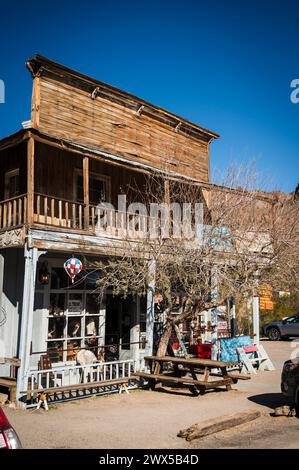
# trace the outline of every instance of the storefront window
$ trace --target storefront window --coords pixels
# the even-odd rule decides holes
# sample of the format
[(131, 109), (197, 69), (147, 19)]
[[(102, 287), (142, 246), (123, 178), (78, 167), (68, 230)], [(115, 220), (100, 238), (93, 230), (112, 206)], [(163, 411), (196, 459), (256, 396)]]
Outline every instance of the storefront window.
[(53, 341), (49, 341), (48, 344), (48, 355), (52, 363), (59, 362), (63, 361), (63, 342)]
[(91, 314), (98, 313), (99, 307), (99, 299), (97, 294), (86, 294), (86, 313)]
[(63, 317), (55, 317), (53, 318), (49, 318), (48, 333), (48, 339), (59, 339), (64, 337), (65, 322), (65, 318)]
[(51, 293), (50, 296), (49, 315), (57, 316), (61, 316), (64, 315), (65, 305), (65, 294), (53, 293)]
[(67, 361), (72, 361), (76, 360), (77, 353), (80, 351), (81, 347), (81, 342), (79, 341), (68, 341), (67, 344)]
[(97, 288), (97, 281), (99, 278), (101, 274), (99, 270), (90, 270), (85, 272), (85, 281), (86, 289), (95, 291)]
[(85, 331), (86, 336), (97, 336), (99, 329), (99, 317), (97, 316), (93, 316), (85, 319), (86, 327), (86, 333)]
[(75, 337), (81, 337), (81, 325), (82, 319), (80, 318), (72, 318), (68, 317), (68, 337), (74, 338)]
[(50, 299), (48, 319), (48, 336), (47, 340), (48, 348), (48, 353), (53, 363), (60, 362), (75, 361), (77, 353), (83, 348), (89, 348), (97, 356), (99, 351), (100, 327), (100, 304), (98, 295), (93, 291), (95, 290), (97, 275), (88, 276), (86, 270), (82, 276), (82, 282), (76, 285), (76, 289), (72, 284), (68, 278), (63, 268), (52, 268), (50, 290)]
[(69, 278), (67, 274), (64, 269), (65, 268), (52, 268), (51, 273), (51, 289), (59, 289), (68, 287), (69, 283)]
[(83, 309), (83, 293), (78, 293), (70, 292), (68, 296), (67, 308), (68, 314), (69, 315), (79, 315), (82, 313)]

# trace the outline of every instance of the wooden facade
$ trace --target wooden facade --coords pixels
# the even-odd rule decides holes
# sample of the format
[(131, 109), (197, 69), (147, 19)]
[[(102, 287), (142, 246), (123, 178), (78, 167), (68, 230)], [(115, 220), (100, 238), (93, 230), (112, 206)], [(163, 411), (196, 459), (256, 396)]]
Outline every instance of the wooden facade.
[(121, 90), (85, 76), (42, 57), (38, 56), (27, 63), (34, 78), (31, 121), (33, 127), (48, 135), (96, 148), (156, 168), (204, 181), (209, 181), (209, 143), (218, 135)]
[[(54, 283), (55, 275), (64, 278), (64, 263), (72, 254), (84, 257), (93, 262), (99, 258), (123, 254), (126, 250), (126, 234), (122, 228), (133, 221), (135, 228), (133, 243), (140, 244), (148, 222), (139, 215), (116, 211), (113, 220), (108, 208), (104, 215), (104, 226), (99, 229), (96, 210), (99, 201), (111, 203), (116, 208), (119, 194), (126, 195), (128, 204), (135, 201), (135, 189), (145, 192), (147, 175), (153, 175), (164, 180), (164, 201), (168, 204), (172, 202), (171, 181), (199, 186), (199, 202), (203, 202), (208, 213), (213, 187), (210, 181), (209, 158), (209, 145), (218, 135), (128, 93), (69, 69), (38, 55), (26, 64), (33, 77), (33, 86), (30, 123), (21, 131), (0, 141), (0, 287), (3, 283), (0, 301), (0, 314), (5, 313), (5, 321), (0, 329), (0, 344), (6, 357), (18, 356), (20, 360), (17, 387), (18, 400), (24, 399), (24, 392), (30, 384), (30, 393), (33, 398), (35, 381), (40, 388), (44, 375), (47, 383), (53, 375), (53, 370), (38, 370), (43, 353), (52, 353), (56, 342), (57, 370), (63, 381), (70, 380), (69, 387), (80, 386), (80, 367), (75, 364), (76, 354), (94, 339), (93, 350), (97, 353), (107, 346), (108, 332), (115, 337), (114, 322), (117, 317), (117, 337), (120, 361), (109, 365), (110, 377), (104, 372), (104, 379), (118, 377), (120, 369), (129, 377), (132, 367), (139, 367), (144, 356), (152, 354), (154, 325), (154, 296), (150, 287), (145, 299), (135, 298), (129, 306), (119, 299), (107, 299), (99, 305), (88, 301), (96, 285), (88, 290), (85, 282), (78, 288), (69, 284), (63, 289)], [(42, 284), (39, 275), (42, 269), (49, 270), (50, 282)], [(92, 320), (97, 333), (93, 339), (86, 330), (88, 320)], [(72, 336), (71, 329), (80, 318), (81, 336)], [(59, 316), (53, 315), (56, 307), (62, 308), (63, 328)], [(53, 336), (52, 326), (56, 322), (61, 328), (60, 333)], [(9, 373), (0, 362), (0, 376)], [(97, 368), (97, 382), (101, 370), (100, 363)], [(58, 304), (53, 307), (52, 296)], [(59, 303), (64, 295), (63, 308)], [(75, 305), (79, 311), (70, 310)], [(153, 263), (148, 269), (155, 269)]]
[[(147, 173), (209, 185), (209, 144), (218, 135), (128, 93), (69, 69), (40, 56), (36, 56), (26, 64), (33, 77), (31, 117), (29, 128), (0, 141), (1, 173), (0, 178), (0, 247), (9, 246), (10, 236), (12, 246), (22, 246), (29, 229), (58, 231), (63, 242), (63, 232), (80, 233), (84, 236), (94, 234), (96, 221), (95, 208), (97, 204), (95, 181), (103, 187), (104, 199), (116, 207), (118, 194), (126, 194), (128, 204), (134, 200), (134, 189), (143, 192)], [(109, 214), (107, 213), (107, 234), (118, 235), (109, 224)], [(82, 239), (77, 248), (84, 247), (89, 251), (91, 243)], [(169, 186), (165, 182), (165, 201), (170, 201)], [(18, 235), (17, 242), (15, 229), (24, 228)], [(49, 238), (41, 235), (43, 239)]]

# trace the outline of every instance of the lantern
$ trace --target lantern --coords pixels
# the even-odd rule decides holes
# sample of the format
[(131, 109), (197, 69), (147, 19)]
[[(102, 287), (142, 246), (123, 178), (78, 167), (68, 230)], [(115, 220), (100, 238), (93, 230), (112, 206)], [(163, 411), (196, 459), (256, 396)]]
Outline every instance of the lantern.
[(73, 283), (76, 276), (82, 271), (83, 267), (83, 266), (82, 262), (78, 259), (74, 257), (72, 257), (65, 262), (64, 265), (65, 270), (70, 278), (71, 278), (72, 282)]
[(39, 282), (43, 285), (47, 285), (49, 282), (50, 278), (50, 274), (47, 267), (47, 263), (45, 262), (44, 262), (41, 267), (39, 271)]

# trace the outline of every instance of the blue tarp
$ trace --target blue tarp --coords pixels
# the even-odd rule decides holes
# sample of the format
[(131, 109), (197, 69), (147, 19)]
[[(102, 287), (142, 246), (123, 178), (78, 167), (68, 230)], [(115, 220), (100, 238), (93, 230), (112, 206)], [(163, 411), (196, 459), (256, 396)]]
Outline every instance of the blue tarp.
[(220, 355), (220, 360), (228, 362), (229, 361), (239, 361), (239, 357), (237, 352), (237, 348), (240, 348), (244, 346), (251, 346), (252, 342), (250, 336), (237, 336), (239, 337), (229, 338), (221, 338), (220, 341), (220, 346), (221, 350)]

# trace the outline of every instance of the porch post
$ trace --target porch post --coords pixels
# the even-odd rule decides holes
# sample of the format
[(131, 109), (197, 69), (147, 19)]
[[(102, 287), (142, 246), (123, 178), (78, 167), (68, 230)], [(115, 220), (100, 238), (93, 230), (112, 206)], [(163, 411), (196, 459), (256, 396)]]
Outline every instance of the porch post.
[(100, 312), (99, 321), (99, 337), (100, 335), (99, 341), (99, 345), (100, 347), (104, 347), (105, 345), (105, 341), (106, 321), (106, 303), (102, 302), (104, 303), (101, 302), (100, 309), (99, 314)]
[(87, 230), (89, 229), (89, 158), (84, 156), (83, 161), (83, 183), (84, 203), (84, 229)]
[(259, 322), (260, 324), (259, 317), (259, 296), (254, 294), (252, 302), (253, 316), (253, 327), (254, 343), (258, 345), (259, 343), (260, 336), (259, 335)]
[[(211, 338), (212, 348), (212, 352), (211, 356), (212, 360), (217, 360), (218, 358), (218, 336), (217, 331), (218, 317), (217, 308), (212, 308), (211, 311), (211, 325), (212, 329)], [(215, 270), (213, 268), (211, 275), (211, 300), (212, 302), (216, 302), (217, 298), (217, 278)]]
[(236, 313), (235, 299), (233, 298), (232, 298), (229, 300), (230, 310), (230, 321), (231, 337), (235, 337), (237, 333)]
[(258, 269), (255, 273), (255, 287), (253, 295), (252, 303), (253, 321), (253, 326), (254, 344), (259, 344), (259, 338), (260, 340), (259, 333), (260, 316), (259, 307), (259, 272)]
[(29, 225), (33, 223), (34, 205), (34, 158), (35, 142), (33, 137), (30, 137), (27, 144), (27, 201), (27, 221), (26, 221)]
[[(3, 290), (4, 278), (4, 265), (5, 261), (4, 256), (0, 251), (0, 317), (2, 317), (2, 312), (3, 314), (2, 308), (4, 308), (3, 305), (3, 300), (4, 294)], [(1, 358), (5, 358), (5, 345), (4, 328), (0, 328), (0, 367), (1, 365)]]
[(33, 318), (34, 296), (35, 286), (36, 268), (38, 256), (37, 249), (35, 248), (28, 248), (28, 244), (26, 242), (24, 250), (25, 265), (24, 270), (24, 284), (23, 289), (22, 312), (20, 331), (20, 335), (19, 356), (21, 363), (18, 373), (17, 384), (17, 398), (19, 407), (23, 407), (26, 405), (19, 401), (23, 391), (27, 390), (27, 383), (25, 375), (29, 368), (30, 356), (30, 348), (32, 336)]
[(135, 370), (139, 370), (140, 358), (139, 350), (140, 332), (140, 297), (136, 295), (136, 308), (134, 314), (133, 321), (133, 325), (130, 332), (130, 342), (132, 343), (130, 348), (132, 353), (131, 358), (132, 358), (134, 362), (134, 366)]
[(156, 263), (153, 259), (149, 263), (149, 273), (150, 281), (148, 286), (147, 295), (147, 299), (146, 322), (146, 339), (145, 356), (149, 356), (153, 354), (153, 344), (154, 322), (154, 299), (155, 281), (155, 277)]

